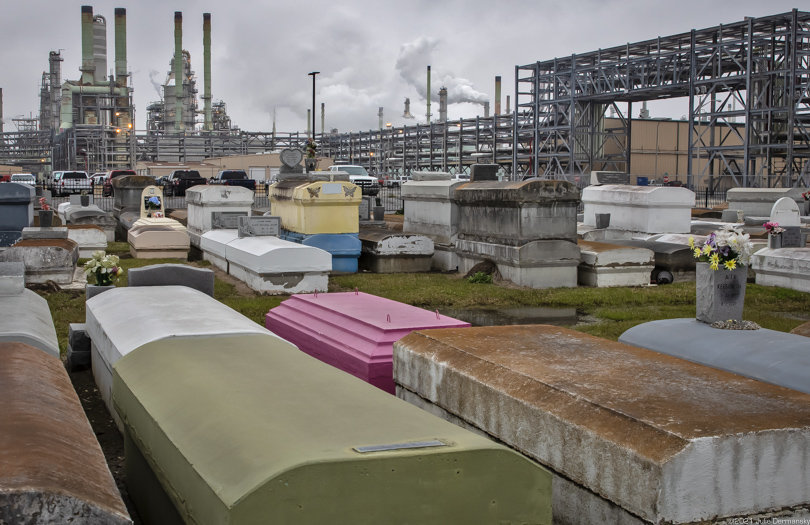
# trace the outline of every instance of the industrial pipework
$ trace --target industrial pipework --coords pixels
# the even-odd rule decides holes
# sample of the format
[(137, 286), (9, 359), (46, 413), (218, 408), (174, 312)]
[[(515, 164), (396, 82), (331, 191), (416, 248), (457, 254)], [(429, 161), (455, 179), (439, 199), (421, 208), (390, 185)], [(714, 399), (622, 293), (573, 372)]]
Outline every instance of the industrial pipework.
[(182, 42), (182, 12), (175, 12), (174, 18), (175, 28), (175, 48), (174, 59), (175, 81), (175, 130), (184, 130), (182, 119), (183, 105), (183, 65)]
[(212, 102), (211, 89), (211, 17), (210, 13), (203, 13), (203, 44), (204, 48), (203, 52), (204, 68), (204, 90), (203, 94), (204, 108), (204, 131), (210, 131), (213, 129), (211, 100)]

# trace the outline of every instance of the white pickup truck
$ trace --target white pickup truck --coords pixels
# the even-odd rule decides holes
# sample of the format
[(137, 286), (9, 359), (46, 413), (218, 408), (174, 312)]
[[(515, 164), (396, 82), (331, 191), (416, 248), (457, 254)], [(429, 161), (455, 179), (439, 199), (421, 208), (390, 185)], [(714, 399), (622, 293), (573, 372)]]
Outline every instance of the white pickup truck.
[(349, 175), (350, 182), (362, 188), (362, 195), (377, 196), (380, 188), (378, 179), (372, 176), (370, 176), (364, 167), (356, 165), (331, 165), (328, 171), (340, 171), (348, 173)]
[(69, 194), (80, 194), (84, 192), (92, 195), (93, 191), (93, 182), (84, 171), (55, 171), (53, 173), (50, 188), (54, 195), (59, 196)]

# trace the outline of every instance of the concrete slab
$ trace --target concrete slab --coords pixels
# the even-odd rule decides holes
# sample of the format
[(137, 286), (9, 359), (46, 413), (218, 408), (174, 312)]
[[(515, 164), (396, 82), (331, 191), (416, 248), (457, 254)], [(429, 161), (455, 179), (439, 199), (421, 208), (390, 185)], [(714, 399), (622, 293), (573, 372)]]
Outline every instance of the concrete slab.
[(451, 244), (455, 242), (458, 232), (458, 206), (454, 199), (456, 189), (466, 183), (461, 181), (441, 180), (411, 180), (401, 185), (401, 195), (404, 205), (404, 216), (403, 233), (416, 233), (430, 236), (436, 243)]
[(578, 281), (580, 285), (598, 287), (627, 286), (640, 286), (650, 284), (651, 274), (654, 267), (654, 254), (651, 250), (597, 242), (577, 241), (581, 252), (582, 262), (578, 268)]
[[(810, 395), (645, 350), (556, 327), (535, 325), (421, 331), (412, 333), (394, 344), (394, 375), (400, 397), (409, 396), (417, 402), (446, 411), (557, 471), (560, 475), (649, 522), (677, 524), (751, 516), (789, 508), (788, 516), (805, 515), (810, 505), (810, 456)], [(579, 522), (577, 515), (567, 517), (568, 522)]]
[(244, 334), (257, 334), (277, 338), (269, 331), (202, 292), (183, 286), (167, 286), (163, 287), (119, 287), (99, 294), (86, 302), (86, 329), (92, 341), (92, 363), (93, 373), (101, 396), (119, 427), (123, 428), (111, 402), (112, 380), (112, 369), (119, 359), (150, 342), (165, 339), (179, 339), (191, 337), (220, 337)]
[(422, 309), (380, 297), (358, 292), (294, 295), (267, 313), (265, 324), (267, 329), (295, 345), (301, 350), (317, 359), (357, 377), (391, 394), (395, 394), (392, 373), (392, 346), (394, 342), (415, 330), (435, 328), (455, 328), (470, 327), (469, 323)]
[(805, 203), (801, 195), (803, 188), (730, 188), (727, 193), (727, 198), (730, 209), (743, 211), (746, 218), (751, 217), (769, 217), (773, 206), (780, 198), (786, 197), (792, 199), (804, 210)]
[(691, 210), (695, 203), (695, 194), (684, 187), (604, 185), (585, 187), (582, 192), (582, 201), (584, 205), (584, 222), (588, 225), (595, 225), (595, 214), (600, 213), (610, 213), (610, 227), (635, 232), (658, 233), (689, 233), (691, 218)]
[(226, 245), (226, 255), (230, 274), (246, 283), (253, 290), (268, 293), (308, 293), (316, 291), (326, 291), (328, 286), (328, 275), (332, 268), (332, 256), (326, 251), (277, 238), (268, 236), (237, 238)]
[(67, 239), (68, 237), (67, 227), (27, 227), (22, 230), (22, 240), (37, 239)]
[(20, 296), (25, 288), (25, 265), (21, 262), (0, 262), (0, 296)]
[(774, 249), (764, 248), (751, 256), (751, 267), (756, 274), (756, 283), (767, 286), (777, 286), (804, 292), (810, 292), (810, 248), (788, 248)]
[(79, 254), (78, 244), (68, 239), (32, 239), (19, 241), (15, 245), (4, 250), (0, 256), (0, 261), (11, 262), (23, 262), (26, 269), (26, 283), (44, 283), (51, 280), (59, 284), (71, 284)]
[[(330, 523), (418, 523), (423, 525), (517, 523), (551, 525), (549, 473), (513, 451), (434, 417), (308, 356), (281, 339), (255, 336), (227, 338), (184, 339), (153, 342), (122, 359), (115, 367), (114, 403), (127, 423), (127, 433), (157, 484), (139, 472), (132, 485), (165, 487), (182, 521), (189, 523), (269, 523), (311, 525)], [(414, 447), (414, 443), (440, 441), (436, 446)], [(367, 446), (383, 446), (379, 451), (363, 452)], [(128, 467), (133, 456), (127, 452)]]
[(224, 228), (216, 223), (213, 219), (213, 214), (241, 214), (250, 215), (254, 200), (254, 193), (248, 188), (227, 186), (209, 186), (201, 185), (190, 188), (186, 191), (186, 199), (188, 210), (187, 226), (192, 245), (200, 247), (200, 236), (210, 230)]
[(477, 263), (487, 260), (494, 262), (504, 278), (520, 286), (535, 288), (577, 287), (577, 269), (581, 259), (580, 250), (574, 242), (559, 240), (544, 240), (534, 241), (518, 247), (459, 239), (456, 245), (459, 272), (466, 273)]
[(14, 315), (0, 316), (0, 342), (18, 342), (35, 347), (50, 355), (58, 358), (60, 354), (59, 345), (51, 313), (47, 301), (33, 291), (25, 289), (19, 295), (0, 297), (0, 305), (5, 312), (13, 312)]
[(361, 230), (359, 237), (362, 244), (362, 249), (357, 268), (377, 273), (405, 273), (430, 271), (434, 249), (434, 242), (426, 235), (404, 233), (387, 230), (369, 230)]
[(696, 271), (696, 260), (691, 249), (686, 245), (677, 244), (654, 241), (634, 240), (615, 240), (610, 243), (624, 246), (649, 249), (655, 254), (655, 266), (652, 275), (652, 279), (656, 279), (658, 274), (663, 271), (669, 272), (674, 278), (674, 282), (689, 281), (695, 281)]
[(186, 260), (190, 246), (190, 239), (182, 225), (172, 219), (158, 218), (159, 219), (150, 218), (141, 219), (134, 223), (128, 234), (128, 241), (130, 245), (130, 252), (134, 258), (174, 258)]
[(3, 401), (3, 415), (0, 419), (0, 434), (2, 441), (0, 448), (0, 523), (71, 523), (123, 525), (132, 523), (96, 438), (70, 380), (60, 360), (26, 344), (2, 342), (0, 346), (0, 397)]
[(669, 319), (645, 323), (636, 326), (623, 333), (619, 342), (669, 355), (740, 375), (810, 394), (810, 342), (800, 336), (766, 329), (752, 330), (726, 330), (716, 329), (694, 319)]

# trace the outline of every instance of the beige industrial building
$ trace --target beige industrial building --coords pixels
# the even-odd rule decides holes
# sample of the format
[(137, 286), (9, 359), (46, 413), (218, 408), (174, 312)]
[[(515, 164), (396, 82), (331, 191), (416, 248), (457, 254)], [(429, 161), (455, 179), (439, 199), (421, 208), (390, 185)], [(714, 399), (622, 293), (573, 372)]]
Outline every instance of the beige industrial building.
[[(212, 158), (197, 163), (149, 162), (139, 162), (134, 169), (140, 175), (146, 175), (157, 177), (168, 175), (175, 170), (197, 170), (204, 178), (213, 178), (219, 171), (227, 169), (244, 170), (248, 173), (250, 177), (258, 181), (274, 181), (281, 166), (279, 154), (274, 152), (254, 155), (242, 155)], [(317, 170), (327, 170), (333, 163), (332, 158), (318, 158)]]

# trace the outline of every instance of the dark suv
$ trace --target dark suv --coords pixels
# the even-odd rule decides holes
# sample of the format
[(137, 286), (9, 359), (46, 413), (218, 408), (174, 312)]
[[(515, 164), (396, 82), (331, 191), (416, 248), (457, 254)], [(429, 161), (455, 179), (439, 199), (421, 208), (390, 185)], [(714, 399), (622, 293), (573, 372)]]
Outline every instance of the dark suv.
[(198, 185), (206, 185), (206, 179), (202, 177), (198, 171), (194, 170), (176, 170), (163, 179), (163, 191), (165, 196), (185, 196), (186, 190), (191, 187)]
[(114, 194), (112, 183), (113, 179), (121, 176), (134, 175), (138, 174), (133, 170), (110, 170), (104, 178), (102, 186), (102, 196), (113, 196)]

